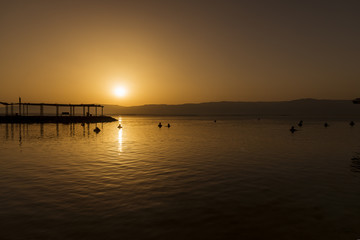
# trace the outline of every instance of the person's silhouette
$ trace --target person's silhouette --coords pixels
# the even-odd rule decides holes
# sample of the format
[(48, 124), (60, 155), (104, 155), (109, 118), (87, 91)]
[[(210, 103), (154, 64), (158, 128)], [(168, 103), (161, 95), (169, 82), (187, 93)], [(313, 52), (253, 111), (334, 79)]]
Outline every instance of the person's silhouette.
[(298, 124), (299, 127), (302, 127), (303, 125), (303, 121), (301, 119)]
[(291, 133), (295, 133), (293, 132), (297, 131), (294, 127), (293, 125), (290, 129)]

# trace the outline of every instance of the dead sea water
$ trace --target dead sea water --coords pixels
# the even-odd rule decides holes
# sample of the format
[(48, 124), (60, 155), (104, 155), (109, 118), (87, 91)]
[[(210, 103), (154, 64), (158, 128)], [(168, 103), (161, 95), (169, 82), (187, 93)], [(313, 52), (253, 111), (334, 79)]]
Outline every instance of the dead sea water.
[[(154, 117), (124, 116), (119, 118), (123, 127), (118, 130), (118, 122), (97, 124), (101, 131), (98, 135), (93, 131), (95, 124), (82, 126), (78, 124), (0, 124), (0, 239), (355, 239), (360, 238), (360, 121), (353, 127), (349, 126), (349, 120), (339, 119), (327, 120), (330, 126), (325, 128), (323, 119), (304, 119), (303, 127), (296, 126), (298, 120), (284, 117), (259, 119), (248, 117), (217, 117), (216, 124), (213, 117)], [(301, 130), (292, 134), (289, 130), (292, 125)], [(159, 121), (164, 125), (160, 130), (157, 126)]]

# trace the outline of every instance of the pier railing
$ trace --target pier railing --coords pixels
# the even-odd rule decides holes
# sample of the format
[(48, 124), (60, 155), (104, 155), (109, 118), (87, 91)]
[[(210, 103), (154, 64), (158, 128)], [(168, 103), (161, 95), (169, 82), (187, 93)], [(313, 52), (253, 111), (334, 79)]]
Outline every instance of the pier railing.
[[(14, 103), (0, 102), (1, 105), (5, 105), (5, 115), (8, 116), (20, 115), (21, 116), (28, 116), (29, 114), (29, 106), (39, 106), (39, 112), (40, 116), (44, 116), (44, 106), (51, 106), (56, 108), (56, 116), (62, 116), (64, 115), (75, 116), (75, 108), (82, 108), (82, 116), (91, 116), (90, 110), (91, 108), (95, 109), (95, 116), (98, 116), (98, 108), (102, 109), (101, 110), (101, 115), (99, 116), (103, 116), (103, 111), (104, 107), (103, 105), (95, 104), (67, 104), (45, 103), (23, 103), (21, 102), (21, 98), (19, 98), (19, 102), (18, 103)], [(62, 112), (60, 115), (59, 109), (60, 111), (60, 107), (65, 107), (69, 109), (69, 112)], [(15, 108), (18, 107), (18, 111), (19, 112), (15, 113)]]

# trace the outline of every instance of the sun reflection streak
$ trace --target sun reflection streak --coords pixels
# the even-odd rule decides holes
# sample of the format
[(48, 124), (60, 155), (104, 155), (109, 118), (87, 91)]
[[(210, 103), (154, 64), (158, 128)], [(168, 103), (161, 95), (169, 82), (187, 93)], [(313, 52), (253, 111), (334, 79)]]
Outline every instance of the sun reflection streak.
[(119, 153), (122, 153), (122, 149), (123, 137), (123, 132), (122, 134), (123, 130), (124, 129), (119, 129), (118, 138), (119, 145), (118, 147)]
[[(119, 153), (122, 153), (123, 149), (122, 150), (123, 138), (123, 129), (121, 128), (119, 128), (118, 137), (119, 146), (118, 147)], [(121, 122), (122, 120), (120, 116), (119, 120), (119, 124), (121, 127)]]

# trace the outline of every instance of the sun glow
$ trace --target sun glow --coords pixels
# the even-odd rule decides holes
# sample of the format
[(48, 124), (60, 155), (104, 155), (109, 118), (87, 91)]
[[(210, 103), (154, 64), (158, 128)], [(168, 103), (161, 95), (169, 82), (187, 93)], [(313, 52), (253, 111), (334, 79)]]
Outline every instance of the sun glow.
[(120, 97), (125, 97), (127, 94), (127, 89), (123, 87), (115, 87), (113, 91), (115, 95), (115, 96)]

